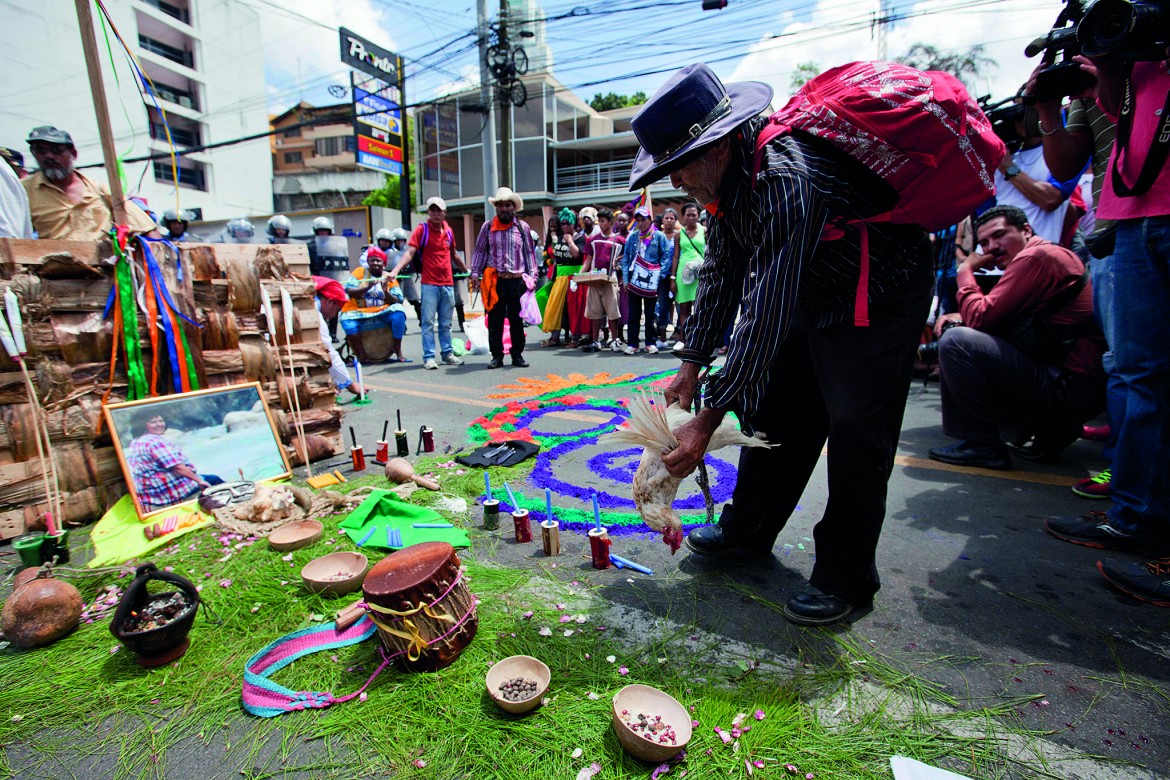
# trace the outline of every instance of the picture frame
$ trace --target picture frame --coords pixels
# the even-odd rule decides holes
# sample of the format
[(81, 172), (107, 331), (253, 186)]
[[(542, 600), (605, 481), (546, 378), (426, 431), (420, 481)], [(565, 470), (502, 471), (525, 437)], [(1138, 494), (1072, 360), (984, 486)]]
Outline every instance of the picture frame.
[(290, 477), (292, 470), (259, 383), (255, 382), (106, 405), (102, 409), (111, 432), (117, 455), (137, 512), (142, 519), (194, 502), (206, 486), (222, 482), (247, 481), (258, 482)]

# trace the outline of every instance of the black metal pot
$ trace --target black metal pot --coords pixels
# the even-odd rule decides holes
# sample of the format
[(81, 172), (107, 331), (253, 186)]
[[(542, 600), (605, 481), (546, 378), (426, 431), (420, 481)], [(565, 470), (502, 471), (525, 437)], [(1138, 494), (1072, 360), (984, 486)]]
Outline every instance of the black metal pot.
[[(110, 631), (126, 648), (137, 656), (140, 664), (148, 667), (166, 664), (180, 657), (189, 646), (188, 634), (194, 622), (201, 600), (195, 585), (183, 577), (167, 572), (158, 570), (154, 564), (146, 564), (136, 569), (136, 577), (125, 592), (111, 621)], [(166, 600), (174, 596), (176, 591), (151, 594), (148, 590), (147, 585), (152, 579), (174, 584), (190, 604), (185, 610), (165, 625), (144, 631), (129, 631), (124, 627), (128, 619), (140, 613), (152, 603)]]

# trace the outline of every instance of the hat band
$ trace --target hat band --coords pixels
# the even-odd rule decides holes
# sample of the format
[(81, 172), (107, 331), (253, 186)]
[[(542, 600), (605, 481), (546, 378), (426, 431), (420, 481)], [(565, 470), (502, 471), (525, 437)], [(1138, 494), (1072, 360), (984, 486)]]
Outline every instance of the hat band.
[(685, 137), (680, 138), (674, 145), (654, 156), (653, 160), (655, 164), (661, 164), (685, 146), (700, 136), (720, 119), (731, 112), (731, 101), (730, 96), (725, 96), (704, 118), (690, 127), (687, 131)]

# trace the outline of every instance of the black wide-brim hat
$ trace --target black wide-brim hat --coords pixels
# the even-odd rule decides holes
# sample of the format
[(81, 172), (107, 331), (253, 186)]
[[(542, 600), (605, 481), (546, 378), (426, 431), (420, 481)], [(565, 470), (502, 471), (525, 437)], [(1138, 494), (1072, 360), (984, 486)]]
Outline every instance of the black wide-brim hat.
[(661, 87), (632, 120), (632, 129), (641, 146), (634, 163), (630, 179), (630, 191), (636, 190), (674, 171), (685, 156), (717, 141), (727, 135), (739, 125), (767, 109), (773, 96), (772, 87), (759, 82), (738, 82), (724, 85), (705, 63), (697, 63), (679, 70)]

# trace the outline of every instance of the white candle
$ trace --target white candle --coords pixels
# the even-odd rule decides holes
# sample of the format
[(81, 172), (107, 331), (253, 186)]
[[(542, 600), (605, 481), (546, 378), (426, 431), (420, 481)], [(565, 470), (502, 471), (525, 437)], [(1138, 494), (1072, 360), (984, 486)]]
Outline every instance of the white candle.
[(19, 300), (10, 287), (5, 293), (5, 308), (14, 344), (20, 355), (26, 355), (27, 351), (23, 331), (22, 319), (19, 307)]

